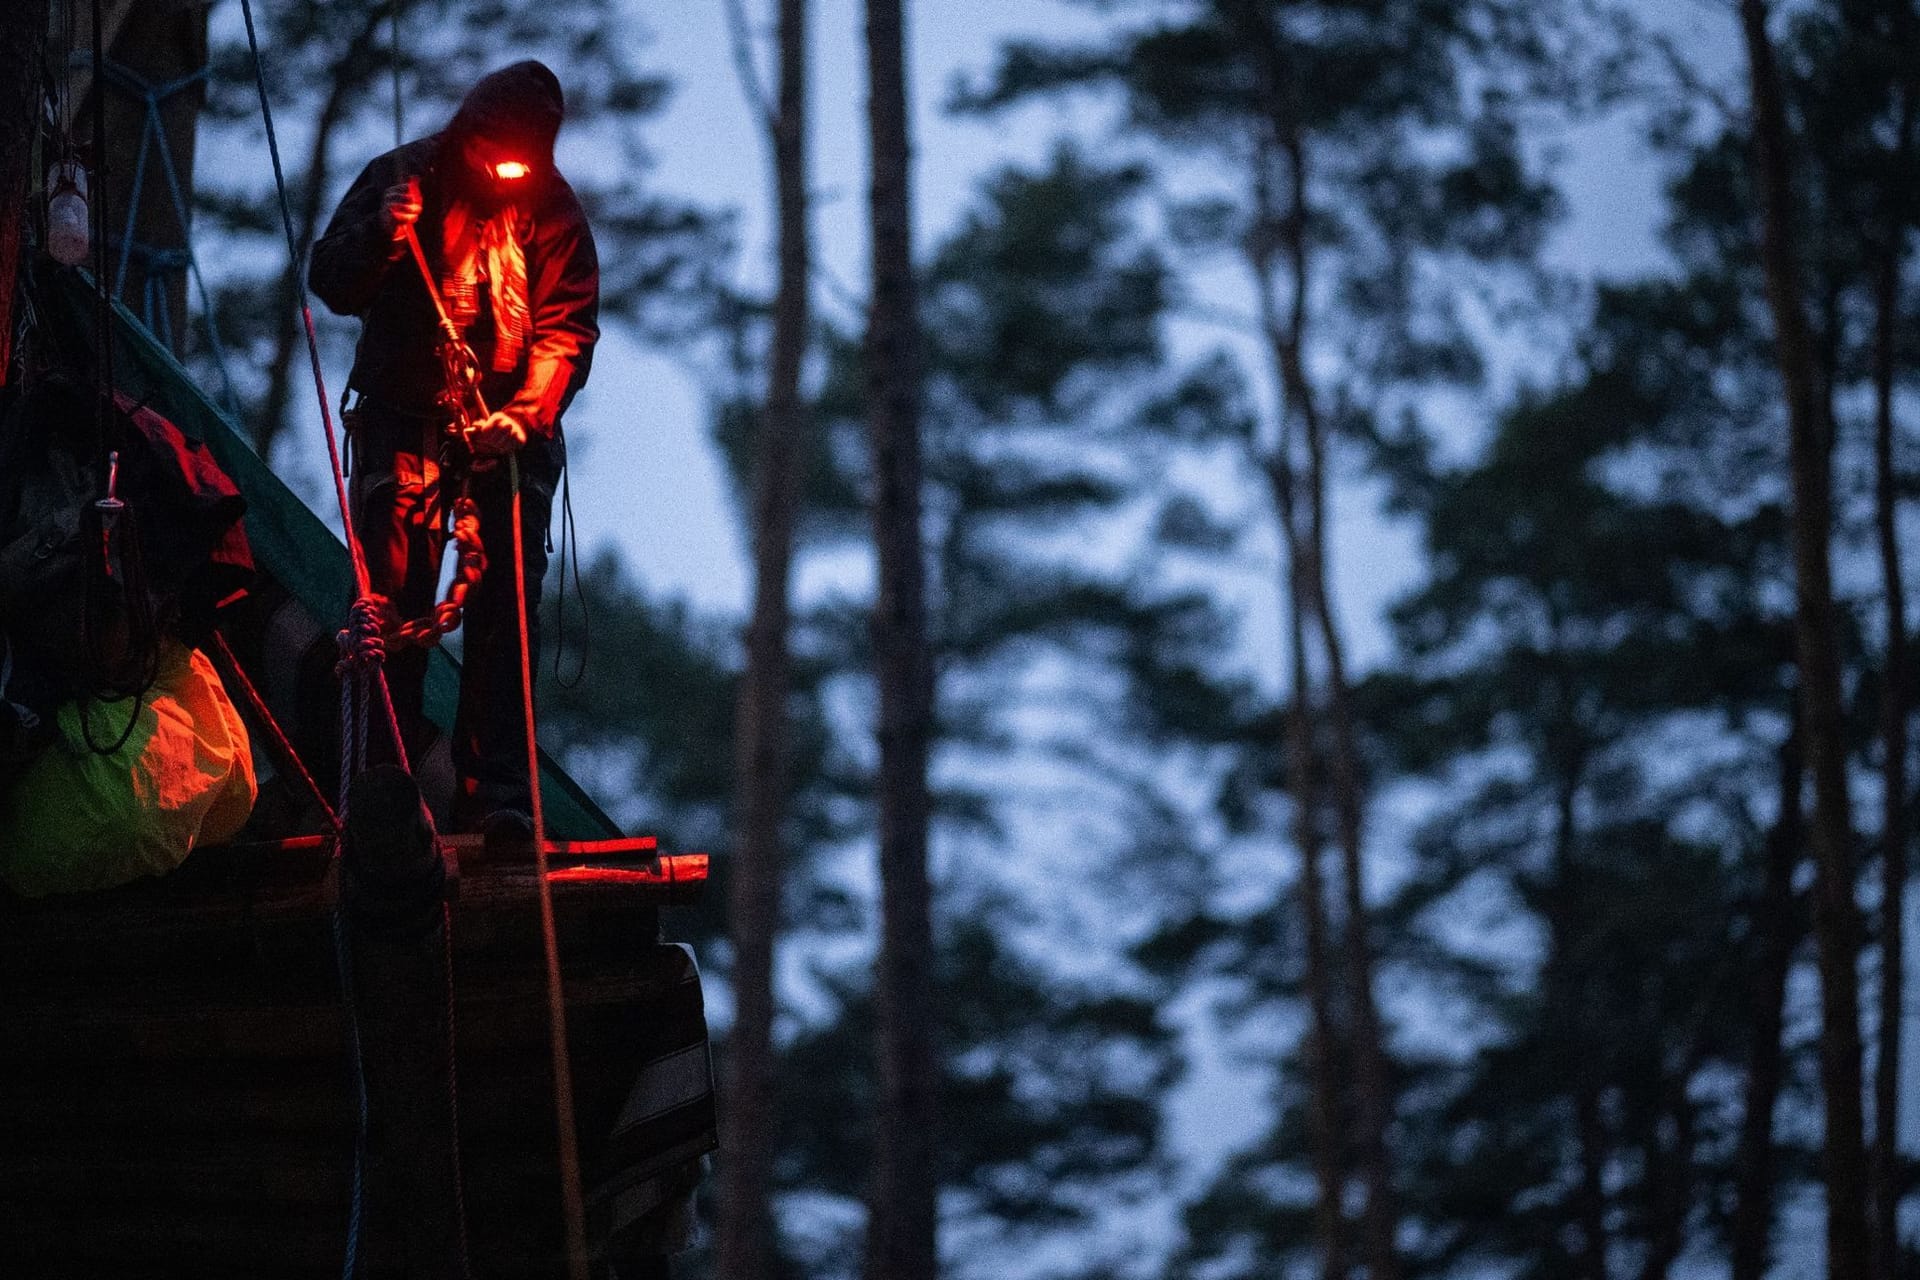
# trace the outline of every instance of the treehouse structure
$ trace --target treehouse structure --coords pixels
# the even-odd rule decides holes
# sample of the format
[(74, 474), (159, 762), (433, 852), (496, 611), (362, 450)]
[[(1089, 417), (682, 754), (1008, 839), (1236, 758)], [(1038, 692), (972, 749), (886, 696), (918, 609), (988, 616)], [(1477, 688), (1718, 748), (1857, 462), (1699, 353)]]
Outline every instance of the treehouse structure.
[[(697, 896), (707, 871), (704, 855), (662, 853), (651, 839), (627, 837), (551, 759), (540, 757), (547, 837), (539, 856), (487, 852), (476, 839), (437, 836), (426, 815), (443, 808), (452, 777), (443, 746), (403, 772), (387, 766), (342, 780), (337, 634), (357, 593), (347, 549), (268, 468), (154, 332), (168, 292), (153, 284), (145, 317), (99, 302), (110, 273), (48, 261), (33, 217), (45, 102), (27, 65), (45, 54), (46, 4), (0, 20), (0, 80), (35, 90), (0, 98), (0, 292), (0, 376), (17, 373), (21, 348), (109, 375), (120, 402), (164, 417), (239, 489), (255, 572), (245, 594), (222, 605), (206, 648), (247, 721), (262, 783), (253, 821), (230, 843), (195, 849), (174, 872), (97, 892), (0, 897), (0, 1269), (7, 1276), (321, 1276), (346, 1275), (658, 1277), (691, 1234), (692, 1195), (714, 1136), (711, 1071), (698, 972), (690, 949), (663, 940), (659, 910)], [(458, 667), (436, 648), (427, 678), (426, 713), (445, 730), (451, 719)], [(18, 427), (19, 376), (0, 387), (0, 459)], [(0, 491), (0, 553), (19, 536)], [(108, 4), (108, 37), (137, 7)], [(341, 822), (328, 794), (351, 798)]]

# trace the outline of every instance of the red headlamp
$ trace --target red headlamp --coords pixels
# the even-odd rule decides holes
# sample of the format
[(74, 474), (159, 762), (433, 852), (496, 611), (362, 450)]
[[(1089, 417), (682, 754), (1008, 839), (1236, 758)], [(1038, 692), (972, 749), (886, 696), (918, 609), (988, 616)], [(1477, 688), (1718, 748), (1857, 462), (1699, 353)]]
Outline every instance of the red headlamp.
[(496, 180), (515, 181), (525, 178), (530, 172), (530, 167), (524, 163), (514, 160), (506, 160), (489, 165), (489, 172)]

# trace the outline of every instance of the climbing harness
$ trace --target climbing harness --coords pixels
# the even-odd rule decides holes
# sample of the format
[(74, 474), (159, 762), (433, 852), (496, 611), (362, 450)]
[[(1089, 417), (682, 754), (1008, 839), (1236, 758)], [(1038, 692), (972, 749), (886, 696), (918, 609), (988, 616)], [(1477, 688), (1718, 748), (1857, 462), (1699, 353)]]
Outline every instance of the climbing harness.
[[(403, 237), (434, 308), (439, 335), (436, 351), (442, 365), (443, 385), (436, 402), (449, 418), (449, 436), (463, 448), (474, 424), (487, 418), (488, 409), (479, 387), (479, 362), (445, 306), (415, 229), (410, 223), (403, 228)], [(564, 687), (575, 688), (584, 675), (591, 646), (591, 620), (579, 574), (579, 556), (570, 495), (570, 481), (563, 472), (561, 487), (560, 587), (556, 599), (557, 632), (554, 657), (554, 676)], [(573, 550), (572, 563), (575, 594), (580, 598), (582, 621), (582, 654), (574, 675), (568, 680), (560, 676), (566, 633), (565, 599), (569, 545)], [(439, 634), (458, 625), (458, 611), (448, 612), (457, 591), (464, 600), (460, 574), (466, 572), (466, 544), (462, 543), (462, 561), (447, 599), (435, 612), (441, 621), (452, 620)], [(402, 625), (406, 634), (420, 637), (417, 642), (430, 645), (436, 637), (421, 622)], [(464, 492), (454, 505), (454, 537), (460, 537), (462, 504), (469, 502)], [(471, 465), (476, 471), (492, 466), (492, 459), (474, 459)], [(518, 492), (516, 479), (514, 520), (519, 521)], [(524, 615), (526, 595), (523, 588), (517, 596)], [(482, 556), (475, 571), (476, 578), (486, 562)], [(477, 507), (472, 528), (477, 531)]]
[(436, 354), (442, 365), (443, 384), (435, 402), (447, 417), (449, 435), (464, 442), (476, 422), (486, 419), (488, 409), (480, 389), (478, 360), (446, 308), (414, 226), (409, 222), (401, 227), (402, 237), (420, 274), (423, 285), (434, 307), (438, 332)]

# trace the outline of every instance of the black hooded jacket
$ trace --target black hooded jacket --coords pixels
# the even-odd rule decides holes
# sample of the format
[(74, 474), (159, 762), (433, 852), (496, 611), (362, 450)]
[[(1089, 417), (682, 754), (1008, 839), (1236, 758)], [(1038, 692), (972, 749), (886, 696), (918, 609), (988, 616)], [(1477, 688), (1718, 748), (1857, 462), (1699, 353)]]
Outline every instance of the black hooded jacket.
[(434, 306), (403, 242), (393, 240), (383, 215), (385, 191), (412, 175), (420, 181), (423, 209), (416, 231), (437, 280), (445, 275), (442, 247), (444, 216), (462, 181), (461, 148), (467, 138), (480, 135), (523, 151), (534, 170), (521, 197), (531, 326), (525, 353), (513, 371), (492, 372), (493, 323), (482, 289), (482, 312), (465, 334), (484, 371), (480, 387), (489, 407), (517, 412), (535, 434), (553, 440), (561, 413), (586, 379), (598, 332), (598, 266), (592, 234), (575, 193), (553, 165), (552, 150), (563, 112), (560, 85), (551, 71), (536, 61), (523, 61), (493, 72), (474, 84), (446, 129), (378, 156), (358, 175), (312, 250), (308, 284), (332, 311), (364, 320), (349, 385), (403, 413), (434, 414), (444, 378), (435, 351), (439, 335)]

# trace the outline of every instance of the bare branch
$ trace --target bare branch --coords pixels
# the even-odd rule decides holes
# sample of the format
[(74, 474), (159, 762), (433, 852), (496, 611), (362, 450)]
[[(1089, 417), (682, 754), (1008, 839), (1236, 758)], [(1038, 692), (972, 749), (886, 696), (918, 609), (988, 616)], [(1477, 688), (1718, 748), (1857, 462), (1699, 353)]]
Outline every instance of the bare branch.
[(724, 0), (723, 6), (727, 20), (731, 48), (743, 94), (751, 111), (771, 138), (777, 126), (777, 120), (756, 63), (753, 50), (753, 35), (744, 0)]

